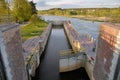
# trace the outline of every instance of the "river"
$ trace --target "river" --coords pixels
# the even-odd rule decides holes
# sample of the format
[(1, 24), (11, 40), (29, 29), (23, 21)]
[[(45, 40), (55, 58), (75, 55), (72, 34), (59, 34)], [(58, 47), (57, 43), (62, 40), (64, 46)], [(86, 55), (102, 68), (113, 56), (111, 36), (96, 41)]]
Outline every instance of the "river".
[(71, 18), (60, 16), (48, 16), (44, 15), (46, 16), (42, 16), (40, 17), (46, 21), (51, 20), (65, 20), (63, 21), (67, 20), (71, 21), (71, 23), (75, 29), (79, 32), (80, 35), (86, 33), (88, 33), (94, 37), (94, 39), (97, 39), (98, 35), (99, 27), (101, 23), (102, 22), (96, 22), (84, 20), (82, 20), (75, 18)]

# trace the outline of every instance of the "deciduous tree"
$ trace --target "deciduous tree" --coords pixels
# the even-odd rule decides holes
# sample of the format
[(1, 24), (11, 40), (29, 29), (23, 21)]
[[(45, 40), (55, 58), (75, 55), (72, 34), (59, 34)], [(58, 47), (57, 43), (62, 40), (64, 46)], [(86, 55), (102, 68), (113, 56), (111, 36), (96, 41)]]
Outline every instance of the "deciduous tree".
[(30, 10), (32, 10), (32, 14), (37, 14), (36, 3), (35, 3), (32, 1), (28, 2), (30, 3), (32, 9)]
[(0, 16), (1, 16), (7, 13), (7, 6), (5, 2), (5, 0), (0, 0)]
[(32, 14), (32, 8), (28, 1), (26, 0), (14, 0), (14, 2), (13, 13), (16, 21), (20, 20), (18, 21), (22, 22), (23, 21), (28, 21), (30, 18)]

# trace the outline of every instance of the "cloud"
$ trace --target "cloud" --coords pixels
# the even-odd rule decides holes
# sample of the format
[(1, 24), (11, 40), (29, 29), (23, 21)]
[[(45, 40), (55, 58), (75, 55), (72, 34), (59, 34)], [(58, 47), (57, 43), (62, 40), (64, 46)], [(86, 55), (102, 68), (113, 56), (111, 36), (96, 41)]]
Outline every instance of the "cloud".
[[(42, 1), (40, 0), (34, 0), (32, 1), (36, 3)], [(33, 0), (29, 0), (27, 1), (31, 1)]]
[[(58, 8), (58, 7), (61, 8), (87, 8), (102, 7), (116, 7), (120, 6), (120, 0), (33, 0), (36, 4), (37, 2), (36, 6), (38, 10), (42, 9), (43, 11), (43, 9)], [(28, 0), (30, 1), (32, 0)]]
[(45, 3), (48, 5), (52, 5), (50, 6), (54, 5), (52, 6), (57, 5), (75, 5), (76, 3), (76, 5), (82, 2), (80, 1), (68, 0), (61, 0), (57, 1), (49, 1)]

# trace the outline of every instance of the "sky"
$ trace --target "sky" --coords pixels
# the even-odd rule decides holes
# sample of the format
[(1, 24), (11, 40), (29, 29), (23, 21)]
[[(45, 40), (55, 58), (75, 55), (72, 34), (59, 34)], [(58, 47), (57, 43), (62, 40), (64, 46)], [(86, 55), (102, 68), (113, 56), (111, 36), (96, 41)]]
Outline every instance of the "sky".
[[(104, 7), (111, 8), (115, 7), (119, 7), (120, 5), (120, 0), (33, 0), (34, 3), (35, 1), (37, 9), (40, 10), (44, 10), (52, 8), (64, 8), (62, 9), (67, 8), (97, 8), (101, 7), (99, 8)], [(32, 0), (27, 0), (30, 1)]]

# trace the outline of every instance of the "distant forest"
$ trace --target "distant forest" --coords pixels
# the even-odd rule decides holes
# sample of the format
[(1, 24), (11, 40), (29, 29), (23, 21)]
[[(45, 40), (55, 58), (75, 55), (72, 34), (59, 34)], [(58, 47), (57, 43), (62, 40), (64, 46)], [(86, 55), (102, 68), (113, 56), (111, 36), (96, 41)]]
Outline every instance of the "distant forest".
[(75, 8), (71, 9), (67, 9), (55, 8), (47, 10), (39, 10), (38, 13), (40, 15), (50, 15), (65, 16), (71, 17), (84, 18), (97, 18), (102, 17), (111, 18), (109, 19), (113, 22), (120, 22), (120, 7), (118, 8), (81, 8), (75, 9), (77, 8), (73, 9)]

